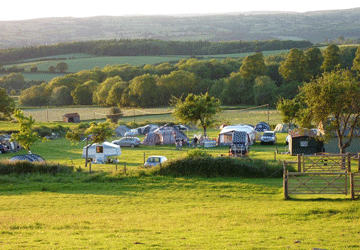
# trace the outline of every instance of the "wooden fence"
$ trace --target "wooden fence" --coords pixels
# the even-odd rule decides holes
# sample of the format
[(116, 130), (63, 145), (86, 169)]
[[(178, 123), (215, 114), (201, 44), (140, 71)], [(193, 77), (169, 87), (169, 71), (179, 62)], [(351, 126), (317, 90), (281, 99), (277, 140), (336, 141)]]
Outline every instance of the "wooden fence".
[[(284, 170), (283, 182), (284, 190), (284, 198), (288, 199), (291, 194), (342, 194), (346, 195), (349, 193), (348, 186), (350, 176), (350, 190), (351, 198), (354, 199), (360, 195), (360, 154), (354, 157), (349, 154), (325, 154), (321, 155), (298, 155), (297, 162), (283, 162)], [(285, 167), (289, 164), (296, 164), (299, 172), (289, 172)], [(351, 173), (351, 163), (355, 161), (357, 164), (357, 173)]]

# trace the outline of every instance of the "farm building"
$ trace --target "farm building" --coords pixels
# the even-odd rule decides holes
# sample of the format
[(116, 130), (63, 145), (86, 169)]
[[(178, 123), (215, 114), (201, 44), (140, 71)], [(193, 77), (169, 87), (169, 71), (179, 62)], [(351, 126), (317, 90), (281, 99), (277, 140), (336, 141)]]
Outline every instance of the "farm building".
[(248, 141), (249, 145), (252, 145), (256, 138), (256, 132), (252, 126), (248, 125), (230, 125), (232, 126), (227, 126), (222, 129), (219, 134), (218, 144), (221, 145), (231, 145), (233, 142), (233, 137), (234, 131), (242, 131), (247, 132), (248, 136)]
[(80, 121), (80, 115), (77, 113), (66, 113), (68, 114), (64, 114), (63, 117), (63, 121), (69, 123), (79, 123)]
[(86, 148), (88, 148), (88, 158), (89, 158), (93, 159), (93, 163), (99, 163), (101, 164), (106, 162), (107, 161), (107, 157), (112, 156), (120, 156), (121, 154), (121, 150), (120, 146), (117, 145), (109, 142), (105, 142), (100, 144), (96, 143), (91, 145), (88, 145), (83, 148), (83, 152), (82, 157), (86, 159)]
[(188, 143), (189, 139), (182, 131), (175, 128), (171, 126), (162, 126), (153, 131), (148, 133), (146, 137), (142, 143), (144, 145), (165, 145), (174, 144), (175, 142), (175, 136), (177, 140), (182, 139)]
[(315, 134), (312, 130), (308, 129), (294, 129), (289, 132), (290, 137), (289, 142), (289, 150), (291, 155), (304, 154), (306, 155), (315, 154), (319, 152), (323, 152), (323, 142), (316, 139), (316, 135)]

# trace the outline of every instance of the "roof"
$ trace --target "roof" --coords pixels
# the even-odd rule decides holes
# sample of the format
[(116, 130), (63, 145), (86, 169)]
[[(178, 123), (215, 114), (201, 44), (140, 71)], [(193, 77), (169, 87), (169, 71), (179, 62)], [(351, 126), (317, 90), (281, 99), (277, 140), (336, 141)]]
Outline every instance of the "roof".
[(64, 114), (63, 117), (77, 117), (81, 116), (77, 113), (66, 113), (68, 114)]
[(315, 137), (315, 133), (311, 130), (306, 128), (297, 128), (292, 130), (291, 131), (290, 129), (289, 134), (292, 138), (305, 136), (310, 137)]

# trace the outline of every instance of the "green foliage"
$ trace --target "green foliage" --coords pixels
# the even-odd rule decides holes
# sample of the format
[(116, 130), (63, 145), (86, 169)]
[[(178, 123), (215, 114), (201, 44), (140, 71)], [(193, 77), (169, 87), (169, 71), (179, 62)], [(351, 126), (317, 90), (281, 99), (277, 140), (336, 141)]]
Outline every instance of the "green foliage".
[[(321, 78), (318, 78), (305, 85), (301, 88), (301, 93), (308, 109), (312, 111), (312, 119), (317, 123), (323, 122), (325, 131), (329, 133), (336, 133), (339, 143), (339, 148), (341, 153), (345, 152), (345, 150), (350, 144), (354, 135), (355, 128), (357, 128), (360, 117), (360, 85), (359, 83), (351, 72), (347, 70), (335, 70), (330, 72), (325, 72)], [(331, 119), (330, 123), (326, 122)], [(327, 123), (330, 126), (326, 126)]]
[(40, 139), (37, 133), (32, 131), (32, 126), (34, 125), (35, 121), (32, 117), (33, 116), (25, 117), (23, 111), (18, 109), (14, 111), (14, 116), (19, 123), (20, 125), (20, 129), (18, 133), (15, 133), (11, 134), (11, 141), (13, 140), (17, 141), (20, 145), (30, 152), (30, 148), (34, 143)]
[(123, 115), (123, 114), (121, 110), (119, 109), (121, 108), (115, 107), (111, 107), (109, 110), (109, 114), (106, 115), (106, 118), (110, 120), (113, 123), (117, 124), (119, 119), (124, 116)]
[(172, 115), (180, 122), (188, 124), (195, 124), (199, 127), (203, 128), (205, 138), (206, 136), (206, 128), (212, 126), (216, 121), (215, 117), (221, 110), (221, 104), (219, 100), (213, 97), (210, 97), (208, 93), (199, 95), (189, 94), (183, 102), (180, 98), (173, 97), (173, 105), (175, 109)]
[(173, 160), (164, 163), (161, 168), (157, 168), (154, 170), (154, 174), (164, 175), (168, 175), (176, 177), (185, 176), (189, 177), (192, 176), (196, 176), (209, 178), (220, 177), (231, 177), (254, 178), (281, 178), (283, 173), (283, 167), (280, 163), (270, 164), (269, 161), (257, 160), (250, 158), (219, 157), (198, 156), (196, 157), (189, 157), (181, 159)]
[(187, 157), (191, 158), (200, 157), (204, 157), (211, 156), (205, 151), (207, 150), (203, 150), (199, 148), (195, 148), (197, 149), (190, 149), (187, 153)]
[(261, 53), (256, 53), (254, 54), (246, 57), (243, 62), (242, 66), (240, 68), (240, 74), (243, 78), (248, 80), (250, 81), (254, 81), (257, 77), (265, 75), (267, 68), (265, 64), (263, 54)]
[(291, 49), (291, 50), (287, 56), (285, 61), (281, 62), (281, 64), (279, 68), (279, 72), (284, 79), (284, 80), (288, 82), (295, 81), (301, 82), (307, 79), (308, 79), (307, 70), (307, 64), (306, 58), (303, 51), (302, 51), (298, 49)]
[(334, 44), (330, 44), (325, 50), (323, 54), (324, 58), (323, 64), (321, 65), (321, 69), (325, 72), (329, 72), (335, 69), (336, 66), (340, 64), (340, 50), (338, 46)]
[(6, 120), (11, 118), (11, 116), (15, 109), (15, 101), (9, 96), (4, 88), (0, 88), (0, 120)]
[(13, 162), (5, 161), (0, 161), (0, 175), (21, 174), (54, 174), (52, 175), (59, 174), (68, 174), (73, 173), (74, 168), (70, 166), (66, 166), (57, 164), (52, 164), (38, 163), (26, 161), (11, 161)]

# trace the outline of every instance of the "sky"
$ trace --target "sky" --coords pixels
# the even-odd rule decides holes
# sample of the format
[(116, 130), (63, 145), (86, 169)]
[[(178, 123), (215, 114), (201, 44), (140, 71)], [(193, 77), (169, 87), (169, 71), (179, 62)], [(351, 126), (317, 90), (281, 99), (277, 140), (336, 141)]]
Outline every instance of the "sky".
[(213, 1), (209, 0), (183, 0), (179, 1), (159, 0), (97, 0), (93, 1), (89, 0), (63, 0), (59, 1), (37, 0), (13, 0), (1, 2), (0, 21), (15, 20), (25, 20), (38, 18), (55, 17), (80, 17), (103, 16), (143, 15), (162, 15), (185, 14), (223, 13), (256, 11), (289, 11), (302, 12), (324, 10), (328, 10), (347, 9), (360, 7), (360, 3), (352, 0), (334, 1), (323, 1), (305, 0), (299, 1), (269, 0), (265, 1), (261, 0), (217, 0)]

